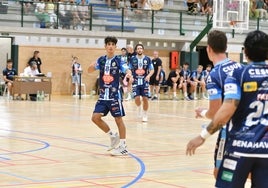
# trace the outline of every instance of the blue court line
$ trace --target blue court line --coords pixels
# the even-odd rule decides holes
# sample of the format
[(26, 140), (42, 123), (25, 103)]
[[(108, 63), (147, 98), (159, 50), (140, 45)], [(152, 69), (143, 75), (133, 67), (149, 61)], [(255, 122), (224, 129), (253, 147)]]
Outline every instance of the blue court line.
[[(0, 156), (0, 161), (2, 158), (3, 160), (10, 160), (10, 158), (2, 157)], [(0, 154), (1, 155), (1, 154)]]
[(0, 171), (0, 174), (8, 175), (11, 176), (22, 179), (27, 180), (33, 182), (38, 182), (36, 180), (22, 176), (7, 172)]
[[(93, 142), (76, 139), (71, 138), (67, 138), (59, 136), (50, 135), (37, 133), (25, 132), (21, 131), (17, 131), (5, 129), (0, 129), (1, 130), (12, 132), (16, 132), (25, 134), (36, 135), (50, 137), (58, 138), (71, 141), (76, 141), (76, 142), (92, 144), (104, 147), (108, 147), (106, 145), (95, 143)], [(136, 175), (136, 178), (127, 184), (122, 186), (122, 188), (127, 188), (134, 184), (141, 179), (145, 172), (145, 165), (141, 159), (130, 153), (129, 152), (129, 156), (130, 156), (136, 160), (140, 165), (141, 168), (139, 173), (137, 177)], [(47, 142), (42, 141), (35, 139), (27, 139), (29, 140), (33, 140), (45, 143), (47, 146), (38, 149), (26, 151), (29, 152), (37, 151), (43, 149), (44, 149), (50, 146)], [(18, 154), (20, 152), (14, 152), (14, 154)], [(38, 180), (30, 180), (35, 182)], [(37, 182), (41, 182), (43, 181), (39, 181)], [(18, 177), (17, 175), (16, 177)]]
[[(30, 140), (36, 142), (38, 142), (44, 145), (43, 147), (38, 148), (30, 150), (23, 151), (19, 152), (12, 152), (4, 153), (0, 153), (0, 156), (3, 155), (19, 154), (28, 153), (37, 151), (45, 149), (49, 147), (50, 145), (50, 144), (44, 141), (36, 139), (25, 138), (21, 137), (9, 136), (6, 137), (21, 139), (22, 140)], [(0, 158), (4, 158), (2, 157), (0, 157)]]
[(127, 188), (134, 184), (140, 179), (141, 179), (145, 172), (145, 165), (141, 159), (130, 153), (129, 155), (137, 161), (140, 165), (141, 169), (137, 177), (133, 180), (127, 184), (121, 187), (123, 188)]

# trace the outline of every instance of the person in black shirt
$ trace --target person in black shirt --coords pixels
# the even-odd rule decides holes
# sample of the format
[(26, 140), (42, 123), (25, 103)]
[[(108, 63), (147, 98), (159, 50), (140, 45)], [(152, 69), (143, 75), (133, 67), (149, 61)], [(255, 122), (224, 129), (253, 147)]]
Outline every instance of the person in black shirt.
[(154, 69), (154, 74), (150, 77), (150, 81), (149, 83), (150, 87), (150, 91), (152, 99), (153, 100), (157, 100), (159, 99), (159, 95), (160, 85), (159, 87), (160, 74), (162, 66), (162, 61), (159, 57), (159, 55), (158, 51), (154, 51), (153, 54), (153, 58), (151, 59)]
[(38, 51), (34, 51), (33, 57), (29, 59), (28, 64), (29, 66), (32, 61), (36, 62), (37, 66), (38, 72), (41, 73), (41, 68), (42, 62), (39, 56), (40, 52)]
[(177, 95), (177, 89), (182, 89), (183, 91), (183, 93), (186, 89), (185, 85), (183, 83), (183, 75), (181, 69), (181, 67), (177, 67), (176, 69), (170, 72), (168, 77), (167, 82), (166, 82), (169, 88), (169, 91), (171, 87), (172, 88), (173, 94), (173, 100), (178, 100)]
[(9, 94), (12, 93), (13, 82), (14, 76), (18, 75), (17, 74), (17, 72), (15, 68), (13, 68), (13, 63), (12, 59), (8, 59), (7, 62), (6, 67), (3, 71), (3, 78), (8, 88), (8, 92)]

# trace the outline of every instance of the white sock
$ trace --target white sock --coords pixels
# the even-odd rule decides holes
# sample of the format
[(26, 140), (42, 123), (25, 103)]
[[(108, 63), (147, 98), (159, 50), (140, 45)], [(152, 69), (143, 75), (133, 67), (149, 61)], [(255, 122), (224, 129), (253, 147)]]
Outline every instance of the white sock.
[(118, 145), (122, 146), (126, 146), (126, 139), (120, 139), (120, 144)]
[(143, 110), (143, 115), (147, 115), (147, 111)]
[(176, 97), (176, 92), (173, 92), (173, 96)]

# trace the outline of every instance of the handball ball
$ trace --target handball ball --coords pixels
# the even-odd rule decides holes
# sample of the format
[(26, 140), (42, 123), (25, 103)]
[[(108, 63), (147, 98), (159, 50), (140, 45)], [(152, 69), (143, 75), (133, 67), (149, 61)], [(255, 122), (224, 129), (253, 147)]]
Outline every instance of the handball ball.
[(152, 10), (159, 10), (163, 8), (164, 6), (164, 0), (147, 0), (149, 5), (150, 6)]

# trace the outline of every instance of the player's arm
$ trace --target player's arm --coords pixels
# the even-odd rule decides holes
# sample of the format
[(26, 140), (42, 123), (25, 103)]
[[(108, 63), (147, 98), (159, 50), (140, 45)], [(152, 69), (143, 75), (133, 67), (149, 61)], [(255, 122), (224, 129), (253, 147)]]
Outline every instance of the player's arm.
[(157, 80), (159, 80), (159, 78), (161, 70), (161, 65), (159, 65), (157, 70), (156, 79)]
[(8, 77), (5, 75), (3, 75), (3, 79), (6, 83), (7, 82), (13, 83), (13, 81), (6, 78)]
[(213, 134), (225, 125), (230, 119), (236, 110), (239, 103), (239, 100), (233, 99), (226, 99), (223, 104), (220, 108), (215, 115), (215, 116), (208, 126), (201, 131), (200, 135), (199, 135), (188, 142), (186, 152), (187, 155), (191, 155), (195, 154), (195, 150), (204, 143), (206, 138)]
[(175, 77), (171, 77), (171, 79), (173, 83), (177, 83), (180, 78), (180, 74), (176, 72), (175, 71), (176, 75)]
[(196, 74), (192, 76), (193, 81), (197, 83), (201, 82), (197, 79), (197, 78)]
[(151, 62), (149, 64), (149, 72), (147, 76), (146, 75), (145, 80), (149, 82), (150, 78), (154, 73), (154, 68)]
[(208, 109), (200, 107), (199, 107), (195, 110), (196, 114), (196, 118), (200, 118), (201, 117), (205, 118), (212, 119), (216, 113), (219, 109), (222, 104), (223, 100), (222, 98), (223, 94), (222, 95), (223, 90), (224, 89), (217, 85), (213, 78), (211, 78), (212, 80), (212, 82), (208, 83), (207, 86), (207, 90), (209, 94), (209, 107)]
[(211, 122), (207, 127), (207, 132), (211, 135), (215, 133), (217, 131), (228, 122), (236, 110), (239, 103), (239, 100), (233, 99), (225, 99), (223, 104), (220, 108), (215, 115), (215, 116)]
[(89, 66), (87, 71), (89, 72), (87, 73), (91, 73), (94, 72), (96, 69), (97, 71), (97, 66), (98, 66), (96, 62), (92, 62)]
[(197, 118), (205, 118), (212, 119), (221, 106), (222, 102), (222, 99), (220, 98), (212, 100), (209, 101), (209, 107), (208, 109), (200, 107), (199, 107), (195, 109), (196, 117)]
[(132, 72), (130, 69), (127, 69), (126, 74), (126, 78), (129, 78), (128, 85), (128, 86), (132, 84), (133, 83), (133, 79)]
[(145, 78), (145, 80), (149, 82), (150, 78), (153, 74), (154, 73), (154, 69), (150, 69), (149, 72), (149, 73)]
[[(237, 79), (230, 77), (230, 79), (226, 78), (224, 86), (225, 94), (224, 92), (225, 98), (223, 103), (208, 126), (201, 131), (200, 135), (189, 141), (187, 145), (186, 154), (189, 155), (193, 155), (195, 152), (196, 148), (200, 146), (204, 143), (206, 138), (213, 134), (225, 125), (231, 118), (235, 112), (239, 104), (241, 97), (241, 90), (239, 81), (240, 79), (241, 78)], [(240, 74), (238, 74), (239, 76), (240, 78)]]
[(80, 63), (78, 70), (81, 71), (82, 71), (82, 67)]

